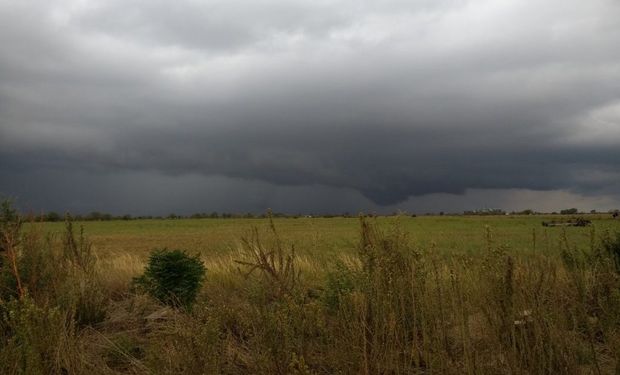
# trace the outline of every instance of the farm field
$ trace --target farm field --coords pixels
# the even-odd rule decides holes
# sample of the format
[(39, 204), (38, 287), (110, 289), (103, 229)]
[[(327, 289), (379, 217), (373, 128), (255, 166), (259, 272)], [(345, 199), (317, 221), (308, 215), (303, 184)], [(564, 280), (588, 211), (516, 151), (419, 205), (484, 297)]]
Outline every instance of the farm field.
[[(188, 219), (26, 223), (19, 233), (11, 232), (11, 218), (5, 214), (2, 228), (5, 239), (20, 238), (2, 266), (0, 282), (0, 373), (57, 374), (505, 374), (616, 374), (620, 369), (620, 221), (605, 215), (585, 215), (593, 224), (586, 227), (543, 227), (542, 221), (563, 219), (559, 216), (403, 216), (368, 218)], [(177, 252), (152, 253), (153, 249), (182, 249), (207, 268), (194, 294), (189, 285), (201, 272), (182, 271), (179, 258), (160, 270), (179, 288), (160, 294), (146, 275), (155, 260)]]
[[(587, 227), (547, 228), (541, 225), (542, 221), (567, 219), (571, 216), (554, 215), (550, 216), (423, 216), (415, 217), (403, 216), (381, 217), (371, 220), (381, 227), (400, 226), (415, 247), (424, 248), (432, 247), (442, 254), (475, 253), (487, 248), (487, 227), (493, 240), (508, 251), (518, 254), (534, 251), (555, 251), (564, 232), (573, 245), (589, 248), (593, 229), (597, 233), (612, 230), (620, 230), (620, 220), (614, 220), (608, 215), (585, 215), (594, 225)], [(255, 227), (262, 231), (268, 229), (268, 219), (152, 219), (146, 220), (83, 221), (74, 223), (82, 227), (99, 255), (123, 255), (130, 254), (145, 258), (153, 248), (177, 248), (199, 253), (205, 256), (214, 256), (234, 253), (239, 244), (239, 240)], [(299, 254), (328, 259), (335, 255), (355, 252), (360, 232), (359, 218), (277, 218), (273, 220), (281, 238), (294, 246)], [(45, 231), (60, 233), (64, 230), (64, 222), (42, 223)]]

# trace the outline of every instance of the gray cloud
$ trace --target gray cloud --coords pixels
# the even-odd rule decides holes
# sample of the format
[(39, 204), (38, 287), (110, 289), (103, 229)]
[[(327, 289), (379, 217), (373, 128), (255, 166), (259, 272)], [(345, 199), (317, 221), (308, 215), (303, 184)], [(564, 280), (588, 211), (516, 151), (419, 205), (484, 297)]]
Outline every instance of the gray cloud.
[[(216, 181), (223, 186), (247, 185), (246, 195), (268, 190), (291, 189), (285, 199), (291, 208), (299, 191), (316, 193), (306, 209), (322, 206), (318, 201), (332, 202), (331, 196), (353, 196), (347, 207), (394, 208), (425, 195), (440, 202), (442, 193), (472, 196), (472, 191), (554, 191), (560, 197), (617, 197), (620, 193), (620, 27), (620, 5), (610, 0), (534, 2), (440, 1), (388, 1), (365, 5), (346, 0), (330, 3), (300, 1), (179, 1), (173, 7), (161, 1), (113, 1), (102, 3), (66, 0), (51, 3), (34, 1), (0, 2), (0, 41), (4, 47), (0, 57), (0, 173), (44, 186), (55, 178), (96, 181), (135, 180), (132, 176), (148, 175), (151, 181)], [(126, 185), (105, 184), (114, 196), (134, 191)], [(6, 190), (19, 193), (26, 190), (5, 181)], [(263, 207), (247, 200), (247, 207)]]

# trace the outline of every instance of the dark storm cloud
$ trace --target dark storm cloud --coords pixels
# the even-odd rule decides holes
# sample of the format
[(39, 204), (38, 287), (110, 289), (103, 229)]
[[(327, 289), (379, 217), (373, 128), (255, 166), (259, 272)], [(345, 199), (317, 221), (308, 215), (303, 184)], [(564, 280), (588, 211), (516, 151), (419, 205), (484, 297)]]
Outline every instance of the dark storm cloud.
[[(364, 6), (347, 0), (333, 3), (298, 1), (179, 1), (173, 7), (162, 1), (113, 1), (102, 3), (77, 1), (0, 3), (0, 41), (5, 48), (0, 54), (0, 173), (21, 173), (24, 181), (48, 181), (69, 171), (107, 181), (121, 175), (160, 174), (181, 180), (194, 176), (215, 176), (228, 184), (250, 184), (257, 190), (285, 186), (322, 192), (316, 196), (346, 195), (355, 190), (379, 205), (391, 205), (414, 196), (443, 193), (464, 194), (473, 189), (563, 190), (586, 195), (620, 196), (620, 6), (614, 1), (552, 1), (541, 4), (524, 1), (386, 1)], [(258, 201), (247, 206), (262, 207)]]

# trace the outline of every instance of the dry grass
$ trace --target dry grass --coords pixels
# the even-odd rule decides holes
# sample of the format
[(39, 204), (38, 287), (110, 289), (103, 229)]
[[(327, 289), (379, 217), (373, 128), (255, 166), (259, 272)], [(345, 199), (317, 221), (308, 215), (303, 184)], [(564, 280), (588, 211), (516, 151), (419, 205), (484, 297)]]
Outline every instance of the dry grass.
[[(46, 237), (43, 231), (29, 231), (20, 243), (18, 268), (27, 294), (0, 292), (0, 372), (10, 374), (30, 373), (87, 374), (346, 374), (611, 374), (620, 372), (620, 276), (613, 257), (593, 231), (585, 241), (576, 243), (561, 233), (556, 233), (553, 242), (539, 235), (535, 250), (518, 253), (493, 229), (480, 230), (482, 240), (478, 252), (460, 251), (452, 253), (430, 243), (425, 247), (398, 223), (387, 226), (363, 219), (356, 245), (330, 256), (314, 256), (313, 251), (293, 252), (296, 242), (272, 229), (233, 242), (230, 249), (203, 258), (208, 273), (201, 293), (191, 312), (162, 306), (146, 296), (134, 293), (130, 282), (144, 270), (145, 254), (104, 251), (91, 260), (88, 246), (75, 237), (75, 246), (61, 236)], [(4, 268), (2, 285), (5, 290), (16, 287)], [(314, 239), (321, 244), (326, 238), (315, 234)], [(80, 266), (94, 262), (94, 269)], [(104, 319), (94, 319), (103, 311)]]
[(145, 264), (144, 260), (133, 254), (111, 254), (103, 258), (98, 258), (98, 267), (97, 271), (103, 287), (110, 292), (114, 299), (119, 299), (125, 297), (128, 292), (128, 288), (131, 283), (133, 278), (139, 276), (143, 272)]

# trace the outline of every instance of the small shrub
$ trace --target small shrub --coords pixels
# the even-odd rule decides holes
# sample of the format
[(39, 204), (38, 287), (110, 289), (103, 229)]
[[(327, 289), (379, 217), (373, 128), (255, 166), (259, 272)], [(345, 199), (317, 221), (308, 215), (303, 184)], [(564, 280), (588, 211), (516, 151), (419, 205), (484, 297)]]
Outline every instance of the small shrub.
[(39, 306), (30, 296), (26, 295), (19, 300), (14, 299), (6, 303), (0, 302), (0, 374), (66, 374), (85, 373), (79, 352), (78, 343), (75, 327), (65, 312), (55, 307)]
[(605, 236), (602, 242), (604, 251), (608, 256), (612, 258), (615, 266), (616, 273), (620, 274), (620, 232), (615, 234), (615, 238), (609, 235)]
[(343, 297), (351, 293), (354, 289), (355, 284), (354, 282), (357, 275), (354, 274), (354, 271), (346, 267), (342, 262), (338, 261), (335, 265), (335, 269), (327, 273), (326, 277), (325, 292), (323, 298), (325, 304), (328, 309), (332, 311), (337, 311), (341, 303)]
[(19, 250), (22, 222), (20, 217), (17, 212), (12, 206), (11, 200), (5, 200), (0, 203), (0, 271), (7, 271), (11, 273), (16, 282), (15, 291), (21, 298), (25, 293), (21, 281), (18, 264)]
[(206, 271), (204, 266), (198, 255), (190, 256), (185, 252), (181, 250), (158, 249), (153, 251), (150, 256), (148, 264), (143, 275), (134, 279), (134, 283), (155, 298), (166, 304), (177, 307), (191, 307), (201, 286)]
[(241, 245), (242, 243), (241, 252), (244, 256), (244, 260), (236, 260), (235, 262), (247, 268), (246, 277), (250, 276), (254, 271), (258, 271), (261, 275), (267, 290), (272, 294), (273, 299), (279, 299), (285, 295), (291, 296), (295, 295), (299, 283), (300, 273), (297, 266), (294, 245), (286, 249), (276, 230), (271, 211), (267, 214), (269, 221), (269, 225), (271, 234), (274, 240), (272, 246), (266, 246), (261, 242), (258, 229), (254, 227), (250, 236), (242, 238)]

